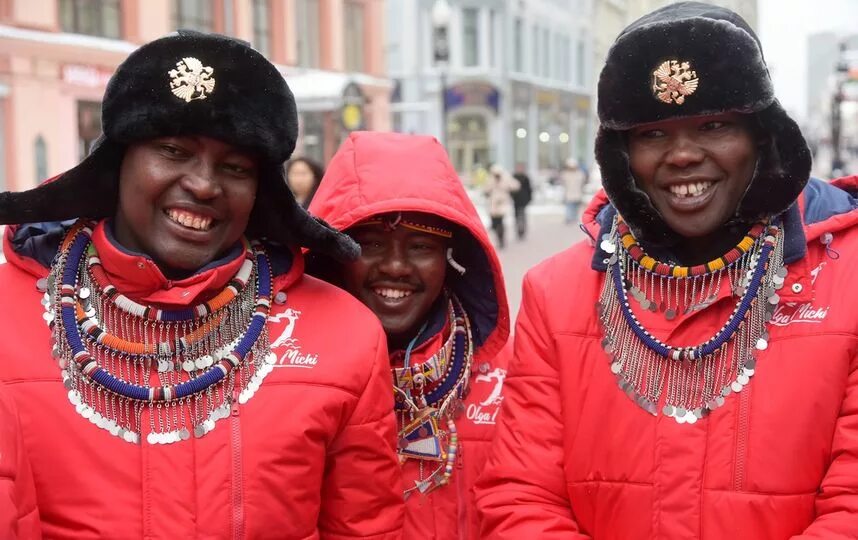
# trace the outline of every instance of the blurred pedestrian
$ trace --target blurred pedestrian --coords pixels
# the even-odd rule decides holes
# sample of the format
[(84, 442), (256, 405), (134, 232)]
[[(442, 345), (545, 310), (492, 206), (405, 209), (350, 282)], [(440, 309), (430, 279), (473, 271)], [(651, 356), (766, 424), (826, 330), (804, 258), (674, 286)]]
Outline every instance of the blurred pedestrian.
[(767, 539), (855, 539), (858, 526), (858, 320), (854, 296), (858, 250), (858, 176), (827, 182), (810, 178), (811, 156), (798, 125), (778, 103), (760, 43), (751, 26), (732, 10), (700, 2), (680, 2), (646, 15), (626, 28), (611, 47), (598, 83), (599, 128), (594, 147), (604, 186), (583, 215), (589, 238), (539, 265), (526, 275), (501, 424), (476, 492), (484, 539)]
[[(400, 538), (403, 513), (385, 338), (375, 318), (354, 298), (337, 288), (304, 275), (303, 247), (326, 253), (334, 259), (356, 258), (358, 245), (300, 209), (284, 180), (284, 163), (296, 145), (298, 121), (294, 97), (280, 71), (246, 42), (217, 34), (181, 31), (141, 46), (125, 59), (111, 78), (102, 104), (103, 139), (80, 164), (30, 191), (0, 193), (0, 223), (11, 223), (5, 234), (7, 263), (0, 265), (0, 389), (0, 422), (9, 421), (7, 397), (15, 404), (23, 435), (19, 453), (8, 453), (15, 439), (0, 442), (0, 506), (5, 506), (16, 454), (32, 466), (39, 520), (45, 538)], [(18, 498), (18, 533), (27, 538), (35, 513), (24, 490)], [(2, 425), (0, 438), (14, 436), (14, 425)], [(0, 511), (0, 528), (9, 520), (6, 508)], [(348, 341), (341, 339), (341, 328), (349, 328)], [(22, 484), (28, 471), (18, 468)], [(15, 537), (0, 529), (0, 538)]]
[(323, 166), (314, 160), (306, 157), (298, 157), (288, 160), (286, 170), (287, 184), (294, 195), (297, 202), (304, 208), (308, 208), (313, 197), (324, 175), (324, 170)]
[(500, 264), (484, 227), (443, 147), (433, 137), (379, 132), (353, 132), (332, 159), (327, 175), (311, 207), (312, 213), (354, 238), (363, 247), (359, 260), (341, 265), (308, 254), (308, 273), (321, 266), (322, 277), (345, 288), (375, 313), (386, 332), (399, 435), (398, 440), (406, 509), (403, 539), (479, 539), (472, 485), (483, 466), (503, 399), (503, 383), (510, 354), (503, 348), (509, 334), (509, 314)]
[(527, 231), (527, 220), (526, 209), (532, 200), (532, 187), (530, 179), (526, 172), (526, 166), (522, 163), (517, 163), (513, 177), (518, 181), (519, 187), (512, 193), (514, 208), (517, 237), (521, 241), (526, 237)]
[(566, 161), (560, 175), (562, 183), (565, 189), (564, 195), (565, 207), (566, 211), (565, 218), (565, 223), (570, 224), (577, 223), (579, 208), (583, 195), (583, 189), (586, 182), (586, 174), (580, 165), (577, 159), (569, 157)]
[(491, 219), (491, 227), (496, 235), (499, 249), (503, 249), (505, 245), (505, 218), (513, 208), (512, 193), (520, 187), (519, 182), (513, 177), (501, 165), (495, 164), (489, 168), (489, 174), (483, 189), (488, 201), (488, 212)]

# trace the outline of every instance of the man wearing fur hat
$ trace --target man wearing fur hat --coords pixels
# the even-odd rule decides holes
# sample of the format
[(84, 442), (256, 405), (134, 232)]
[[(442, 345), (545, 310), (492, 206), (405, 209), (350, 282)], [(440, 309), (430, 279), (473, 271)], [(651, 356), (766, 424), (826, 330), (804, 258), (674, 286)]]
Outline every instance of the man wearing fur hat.
[(535, 267), (526, 277), (501, 425), (477, 492), (484, 538), (761, 539), (814, 538), (854, 538), (858, 527), (858, 321), (851, 296), (858, 253), (858, 176), (827, 183), (808, 179), (811, 158), (801, 132), (777, 102), (757, 37), (733, 11), (690, 1), (657, 10), (629, 26), (614, 43), (598, 84), (600, 127), (595, 146), (605, 191), (597, 196), (583, 217), (591, 238)]
[[(312, 218), (296, 204), (283, 179), (283, 164), (295, 146), (297, 122), (294, 98), (277, 69), (245, 43), (221, 36), (182, 31), (139, 48), (120, 66), (108, 85), (103, 104), (104, 137), (97, 149), (78, 166), (28, 193), (0, 193), (0, 223), (16, 224), (5, 234), (7, 264), (0, 266), (0, 324), (3, 346), (0, 379), (20, 414), (25, 453), (33, 470), (37, 507), (43, 535), (53, 538), (398, 538), (403, 518), (384, 331), (369, 311), (346, 293), (303, 274), (302, 245), (343, 260), (358, 255), (355, 243)], [(348, 343), (333, 339), (333, 320), (350, 329)]]

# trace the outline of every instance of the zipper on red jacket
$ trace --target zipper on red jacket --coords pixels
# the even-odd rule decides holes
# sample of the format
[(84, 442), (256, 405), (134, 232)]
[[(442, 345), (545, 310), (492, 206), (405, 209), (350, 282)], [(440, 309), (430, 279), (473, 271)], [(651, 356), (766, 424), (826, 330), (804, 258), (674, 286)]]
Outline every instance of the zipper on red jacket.
[(745, 487), (745, 470), (747, 458), (747, 442), (750, 422), (749, 415), (751, 386), (746, 386), (739, 394), (740, 399), (738, 415), (738, 428), (735, 458), (734, 477), (734, 491), (744, 491)]
[(240, 421), (239, 412), (238, 390), (236, 387), (233, 392), (233, 397), (231, 406), (230, 425), (231, 430), (232, 490), (232, 506), (233, 538), (238, 539), (244, 538), (244, 517), (243, 496), (243, 474), (242, 465)]

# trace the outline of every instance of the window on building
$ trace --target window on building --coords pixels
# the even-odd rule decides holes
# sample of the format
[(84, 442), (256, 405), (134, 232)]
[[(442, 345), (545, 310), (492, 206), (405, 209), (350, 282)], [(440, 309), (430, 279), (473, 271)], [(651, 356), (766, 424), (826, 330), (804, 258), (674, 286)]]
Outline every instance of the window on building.
[(297, 57), (298, 65), (305, 67), (320, 67), (320, 33), (319, 0), (295, 0), (295, 30), (297, 49)]
[(550, 52), (551, 51), (550, 40), (551, 35), (549, 29), (544, 29), (542, 37), (542, 76), (547, 78), (550, 77), (551, 65), (550, 61), (552, 56)]
[(514, 56), (513, 67), (514, 71), (519, 72), (524, 72), (524, 35), (523, 37), (524, 29), (522, 18), (516, 18), (514, 22), (514, 48), (513, 52)]
[(532, 31), (531, 45), (532, 57), (532, 62), (531, 67), (533, 75), (538, 75), (540, 67), (540, 48), (541, 42), (540, 37), (541, 33), (540, 28), (536, 25), (534, 25)]
[(253, 44), (254, 48), (267, 57), (270, 56), (271, 47), (270, 12), (269, 0), (252, 0), (253, 16)]
[(497, 57), (499, 47), (496, 46), (495, 37), (496, 32), (495, 28), (497, 16), (495, 10), (488, 10), (488, 42), (489, 64), (492, 68), (498, 66)]
[(6, 130), (5, 111), (5, 98), (3, 93), (4, 87), (0, 84), (0, 192), (7, 190), (6, 169), (6, 147), (5, 134)]
[(479, 47), (479, 42), (478, 9), (474, 8), (463, 8), (462, 13), (463, 43), (463, 65), (467, 67), (478, 66), (480, 54)]
[(48, 177), (47, 152), (46, 142), (40, 134), (36, 139), (34, 145), (35, 175), (35, 182), (37, 186)]
[(364, 6), (361, 2), (353, 1), (346, 1), (344, 8), (344, 26), (345, 66), (346, 70), (355, 71), (364, 71), (365, 67), (364, 56), (364, 36), (363, 32), (364, 24)]
[(579, 39), (577, 44), (576, 53), (576, 83), (580, 86), (585, 86), (585, 71), (586, 65), (585, 48), (585, 44), (583, 40)]
[(80, 101), (78, 107), (79, 160), (82, 160), (89, 155), (95, 142), (101, 134), (102, 130), (101, 123), (101, 104), (97, 102)]
[(212, 11), (212, 6), (213, 2), (210, 0), (173, 0), (172, 5), (172, 22), (174, 28), (190, 29), (210, 32), (214, 30)]
[(59, 5), (60, 24), (63, 31), (116, 39), (120, 38), (121, 32), (120, 0), (60, 0)]

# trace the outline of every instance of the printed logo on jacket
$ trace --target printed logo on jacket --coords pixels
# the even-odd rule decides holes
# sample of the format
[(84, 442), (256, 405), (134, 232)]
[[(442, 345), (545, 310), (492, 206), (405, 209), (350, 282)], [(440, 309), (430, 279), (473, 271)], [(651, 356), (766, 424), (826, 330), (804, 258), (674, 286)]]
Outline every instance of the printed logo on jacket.
[(271, 350), (277, 357), (277, 361), (274, 365), (275, 368), (288, 368), (311, 369), (316, 366), (318, 359), (318, 354), (303, 350), (300, 341), (293, 335), (301, 315), (300, 311), (289, 308), (282, 312), (268, 318), (270, 325), (270, 333), (271, 337), (278, 336), (271, 343)]
[(489, 369), (488, 364), (483, 364), (472, 384), (472, 399), (465, 409), (465, 417), (476, 425), (495, 425), (497, 420), (501, 405), (504, 398), (502, 394), (503, 386), (506, 375), (506, 370), (499, 368)]

